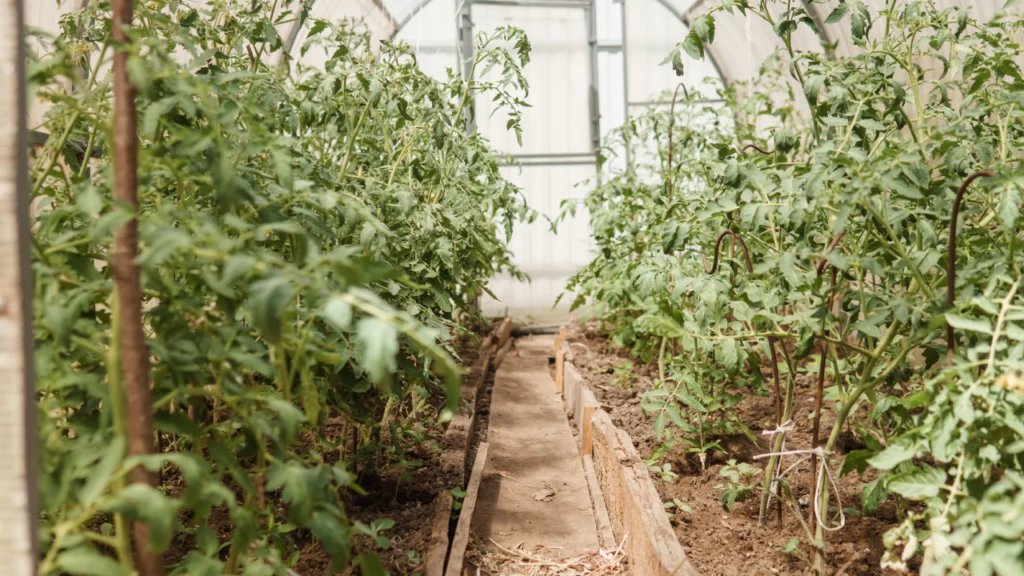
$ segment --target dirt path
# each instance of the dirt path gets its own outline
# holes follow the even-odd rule
[[[537,352],[553,348],[553,337],[535,337],[516,342],[517,350],[507,356],[496,374],[491,403],[488,438],[490,446],[488,458],[472,523],[473,534],[486,545],[492,540],[504,548],[543,551],[546,555],[567,558],[598,550],[599,544],[588,488],[578,450],[560,399],[550,375],[547,356]]]

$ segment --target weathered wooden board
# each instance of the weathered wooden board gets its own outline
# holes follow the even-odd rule
[[[615,539],[607,509],[604,499],[596,474],[592,458],[588,455],[583,457],[583,463],[586,476],[591,495],[598,535],[600,544],[602,548],[610,548],[614,547],[618,544]]]
[[[496,341],[495,343],[499,348],[505,345],[509,340],[511,336],[512,326],[512,320],[510,317],[506,317],[499,325],[495,333],[496,335]]]
[[[495,355],[493,362],[493,366],[496,371],[510,351],[512,347],[512,340],[510,339],[499,349]]]
[[[466,490],[466,495],[463,501],[455,534],[452,540],[452,545],[446,571],[446,576],[461,576],[465,555],[470,535],[473,512],[475,508],[488,450],[488,443],[484,442],[480,444]]]
[[[565,399],[567,412],[576,417],[582,398],[582,387],[585,385],[583,379],[578,370],[572,363],[566,362],[563,369],[564,379],[564,385],[566,390]]]
[[[565,355],[561,350],[556,353],[555,382],[555,387],[557,392],[562,393],[564,392],[564,377]]]
[[[443,576],[445,560],[448,552],[449,538],[449,526],[452,509],[453,497],[451,493],[446,491],[435,500],[435,508],[433,516],[429,547],[424,556],[424,576]]]
[[[655,487],[628,434],[614,426],[609,415],[598,409],[590,419],[593,450],[592,457],[594,473],[604,498],[612,530],[619,541],[624,538],[630,561],[630,572],[636,576],[697,576],[676,537]]]

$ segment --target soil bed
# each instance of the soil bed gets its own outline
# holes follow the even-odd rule
[[[800,575],[812,573],[808,564],[800,556],[808,555],[807,536],[790,509],[783,510],[783,525],[779,527],[773,509],[766,527],[758,527],[759,491],[751,493],[745,502],[735,504],[728,513],[721,506],[720,471],[730,458],[763,468],[767,460],[753,460],[754,455],[770,452],[764,430],[774,430],[775,406],[769,396],[749,396],[749,391],[731,391],[748,396],[732,409],[760,440],[757,446],[744,435],[719,439],[725,451],[713,450],[708,454],[705,470],[696,455],[683,453],[679,443],[658,464],[669,463],[677,478],[667,479],[652,470],[651,477],[664,503],[678,500],[692,508],[692,512],[676,512],[671,518],[673,527],[694,568],[704,575],[740,576],[767,574]],[[575,364],[616,426],[629,433],[641,457],[647,459],[662,443],[655,434],[653,419],[642,412],[641,395],[652,387],[658,371],[656,362],[645,365],[611,343],[594,326],[574,327],[568,332]],[[891,499],[882,505],[873,517],[861,513],[861,484],[872,479],[869,472],[861,479],[855,473],[837,479],[843,508],[847,510],[845,528],[826,535],[828,573],[858,576],[880,575],[879,561],[884,550],[882,535],[897,522],[895,507]],[[805,417],[813,412],[815,375],[801,374],[796,377],[795,416],[796,430],[787,434],[787,451],[811,447],[811,420]],[[786,476],[807,520],[811,469],[807,461]],[[831,430],[833,403],[825,401],[821,430]],[[831,461],[836,475],[847,450],[858,448],[839,446]],[[630,360],[634,365],[625,384],[613,371]],[[799,555],[781,552],[792,537],[800,539]],[[770,378],[770,366],[764,365],[761,371]],[[836,506],[834,496],[829,506]]]

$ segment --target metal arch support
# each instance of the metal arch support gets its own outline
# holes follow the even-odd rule
[[[289,30],[282,47],[282,55],[280,64],[284,66],[292,55],[295,43],[301,30],[305,25],[309,16],[315,8],[317,0],[310,0],[309,10],[302,10],[297,21],[294,22]],[[393,30],[387,39],[392,40],[399,30],[399,26],[390,12],[383,4],[380,0],[371,0],[387,18],[391,24]],[[428,2],[431,0],[424,0]]]
[[[421,0],[408,14],[403,17],[401,21],[395,23],[395,29],[390,39],[394,39],[397,34],[416,17],[419,13],[429,5],[434,0]],[[468,4],[470,0],[465,0]],[[390,18],[390,11],[389,13],[388,12]],[[394,22],[393,17],[392,20]]]
[[[282,52],[281,65],[287,64],[288,60],[292,55],[292,51],[300,31],[305,24],[307,19],[307,15],[312,12],[316,4],[316,0],[310,0],[309,11],[303,10],[300,15],[298,20],[294,23],[289,31],[284,44]]]
[[[835,41],[830,35],[826,27],[825,22],[821,15],[813,3],[808,0],[801,0],[802,5],[814,23],[817,29],[819,37],[824,44],[831,46]],[[827,50],[826,52],[831,52],[831,50]]]

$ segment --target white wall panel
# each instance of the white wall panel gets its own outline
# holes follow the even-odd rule
[[[569,277],[592,259],[588,214],[581,208],[576,216],[561,224],[556,235],[551,232],[549,222],[541,216],[535,223],[517,226],[510,243],[517,266],[532,279],[529,283],[521,283],[505,275],[497,276],[489,286],[499,299],[483,298],[482,307],[485,314],[502,315],[507,311],[518,319],[542,323],[562,321],[566,318],[574,296],[566,295],[554,310],[554,302],[564,290]],[[524,190],[532,207],[543,215],[555,219],[560,212],[563,200],[581,199],[589,188],[580,184],[595,177],[594,166],[577,165],[572,166],[510,166],[503,170],[506,177]]]

